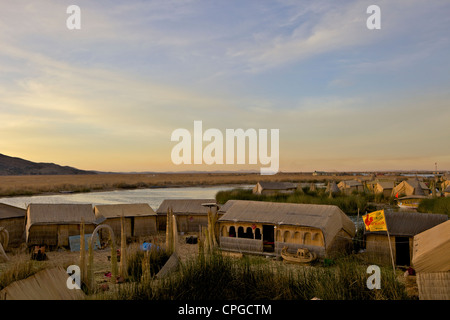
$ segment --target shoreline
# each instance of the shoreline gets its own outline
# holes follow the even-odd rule
[[[374,177],[362,175],[314,175],[310,173],[278,173],[274,175],[262,176],[256,173],[176,173],[170,174],[163,173],[159,174],[105,174],[83,175],[46,175],[24,176],[0,176],[0,198],[65,194],[76,193],[103,192],[122,190],[151,189],[164,188],[209,187],[224,185],[253,185],[260,181],[283,182],[319,182],[336,181],[356,179],[370,180]],[[395,180],[400,176],[382,176],[383,179]]]

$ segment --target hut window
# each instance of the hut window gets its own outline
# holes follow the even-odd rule
[[[255,239],[260,240],[261,240],[261,233],[260,228],[256,228],[255,231]]]
[[[289,231],[285,231],[284,234],[283,238],[283,242],[289,242],[290,234],[290,232]]]
[[[296,243],[301,243],[302,241],[302,236],[301,232],[298,232],[298,231],[294,233],[294,239]]]
[[[244,234],[244,229],[243,227],[239,227],[238,231],[238,235],[240,238],[253,239],[254,237],[253,233],[253,229],[251,227],[247,227],[245,232]]]
[[[304,244],[311,244],[312,240],[311,238],[311,234],[310,232],[306,232],[304,236]]]
[[[238,229],[238,237],[240,238],[244,238],[244,229],[241,225]]]
[[[234,226],[231,226],[229,230],[229,237],[236,237],[236,231]]]

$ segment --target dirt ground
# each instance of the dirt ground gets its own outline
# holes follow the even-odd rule
[[[66,268],[70,265],[79,265],[80,253],[67,250],[60,249],[55,251],[46,252],[48,259],[38,263],[44,268],[59,266]],[[108,247],[94,252],[94,265],[93,272],[97,285],[104,283],[109,283],[110,279],[107,275],[111,270],[111,262],[109,258],[111,255],[111,249]],[[198,244],[190,244],[186,243],[186,239],[191,236],[198,236],[198,233],[187,233],[178,235],[177,255],[182,262],[194,257],[198,254],[199,248]],[[0,273],[9,269],[22,262],[29,261],[32,256],[23,249],[13,248],[6,251],[10,260],[7,262],[0,262]],[[408,276],[397,270],[398,280],[403,283],[409,296],[414,299],[418,299],[418,290],[415,276]],[[165,248],[165,233],[161,232],[155,236],[142,239],[138,242],[132,243],[127,246],[129,252],[135,249],[145,241],[150,242]],[[275,258],[269,258],[270,263],[277,265],[286,265],[290,268],[294,268],[305,267],[290,263],[288,264]],[[228,253],[229,256],[239,259],[243,255],[236,253]],[[115,248],[121,248],[119,243]]]
[[[45,268],[59,266],[66,268],[70,265],[78,265],[80,260],[80,252],[71,252],[69,249],[60,249],[46,252],[47,260],[39,262],[39,265]],[[109,279],[104,275],[111,271],[111,260],[110,262],[111,250],[109,247],[103,249],[94,251],[94,266],[93,270],[95,279],[100,283]],[[20,263],[31,260],[31,254],[27,251],[25,247],[20,248],[7,248],[6,253],[10,261],[0,261],[0,273],[14,267]],[[183,261],[195,256],[198,252],[198,244],[186,244],[186,238],[192,236],[197,236],[196,232],[191,234],[179,234],[178,241],[177,253],[180,260]],[[157,236],[144,238],[139,241],[128,245],[128,250],[134,250],[145,241],[150,242],[165,248],[165,232],[160,232]],[[120,250],[120,243],[115,247]],[[86,253],[86,263],[88,258]]]

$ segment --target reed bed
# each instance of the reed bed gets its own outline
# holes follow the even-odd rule
[[[359,212],[370,211],[377,210],[370,202],[374,200],[374,195],[361,193],[346,195],[339,195],[331,196],[323,190],[317,191],[310,191],[307,189],[289,194],[261,195],[253,194],[252,190],[237,189],[226,191],[219,191],[216,195],[216,201],[222,204],[231,199],[240,200],[267,201],[276,202],[299,203],[330,205],[336,205],[347,214],[351,215],[355,215]]]
[[[445,214],[449,216],[450,218],[450,197],[439,197],[441,198],[423,199],[419,205],[418,210],[419,212],[430,213]]]
[[[309,300],[313,298],[319,298],[325,300],[374,300],[387,299],[391,300],[408,299],[404,285],[397,280],[390,268],[381,267],[381,290],[368,290],[366,283],[368,276],[366,272],[367,266],[358,259],[351,256],[339,259],[331,266],[300,267],[269,261],[264,261],[246,257],[239,259],[224,256],[217,252],[206,256],[202,254],[183,263],[178,271],[165,278],[144,283],[138,282],[124,286],[106,298],[111,299],[154,300]]]

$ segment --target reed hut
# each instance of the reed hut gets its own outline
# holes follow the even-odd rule
[[[392,195],[392,191],[394,187],[394,181],[375,181],[373,182],[368,184],[369,187],[374,194],[383,194],[383,196],[387,198],[391,196]]]
[[[443,182],[442,183],[441,185],[442,195],[446,197],[450,197],[450,180],[447,180]]]
[[[326,193],[333,195],[337,194],[341,191],[340,190],[335,181],[330,181],[332,182],[328,182],[326,189]]]
[[[419,299],[424,300],[450,300],[450,220],[436,226],[414,236],[414,247],[412,264],[416,272],[419,295]]]
[[[414,236],[439,224],[448,220],[447,215],[439,214],[411,212],[385,212],[385,218],[390,237],[390,240],[394,263],[399,266],[410,266],[413,253]],[[366,249],[366,254],[369,260],[374,263],[385,264],[391,264],[391,259],[389,241],[386,231],[381,231],[373,232],[365,231],[364,234]]]
[[[352,245],[352,239],[355,233],[355,225],[337,206],[327,205],[300,204],[237,200],[229,200],[233,202],[218,221],[220,234],[220,246],[223,250],[248,253],[272,255],[280,255],[282,249],[286,246],[288,250],[294,252],[300,248],[305,248],[317,254],[319,258],[331,257],[338,254],[350,252]]]
[[[394,196],[398,195],[399,197],[404,196],[426,196],[430,195],[430,191],[431,192],[429,188],[423,181],[419,181],[417,177],[413,179],[409,179],[403,181],[392,189],[392,191],[391,195]]]
[[[2,203],[0,203],[0,227],[4,227],[8,231],[9,235],[9,241],[8,246],[14,247],[18,247],[20,244],[25,242],[25,222],[26,210],[21,208]]]
[[[341,192],[348,195],[353,193],[356,192],[364,192],[364,186],[360,181],[356,180],[345,180],[338,183],[340,184],[337,185]]]
[[[288,182],[258,182],[253,189],[253,194],[262,195],[268,195],[283,194],[287,194],[294,193],[297,189],[298,185],[294,183]]]
[[[121,216],[123,215],[125,219],[125,227],[126,237],[129,238],[149,236],[157,233],[156,214],[149,204],[145,203],[138,204],[122,204],[100,205],[96,205],[94,208],[94,212],[96,219],[105,218],[105,219],[102,223],[109,225],[113,230],[114,233],[118,238],[121,233]],[[105,236],[109,237],[109,233],[107,231],[105,234],[101,233],[101,239],[104,240]]]
[[[27,209],[26,222],[25,226],[26,234],[26,242],[28,246],[37,245],[45,245],[51,247],[69,247],[69,237],[72,236],[80,235],[80,225],[83,218],[85,225],[85,234],[92,233],[95,227],[95,218],[92,205],[88,204],[30,204]]]
[[[157,218],[158,230],[166,230],[166,225],[167,213],[170,208],[175,216],[176,216],[178,232],[197,232],[201,231],[201,226],[208,226],[208,210],[210,209],[202,204],[216,203],[216,199],[165,199],[161,204],[157,210]]]

